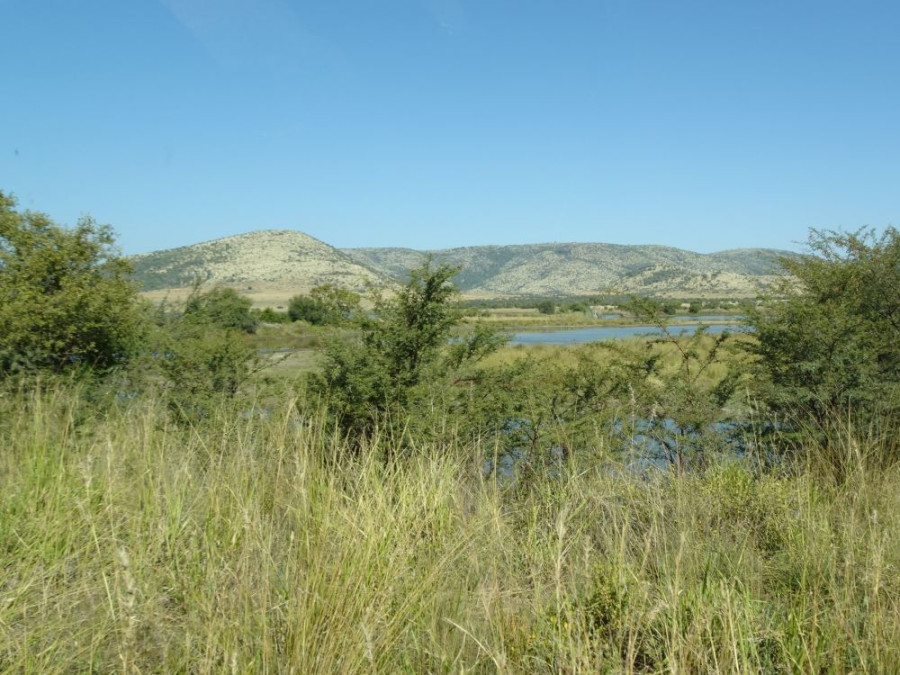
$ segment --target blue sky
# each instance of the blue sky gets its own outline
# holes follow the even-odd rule
[[[0,0],[4,45],[0,58],[0,189],[16,194],[22,207],[46,212],[69,225],[84,213],[114,226],[126,254],[166,248],[258,229],[298,229],[337,246],[401,246],[421,248],[562,241],[663,244],[706,252],[735,247],[799,248],[809,229],[900,225],[900,2],[859,0],[322,0]]]

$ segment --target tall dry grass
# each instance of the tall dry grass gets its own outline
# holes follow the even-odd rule
[[[900,659],[900,477],[897,465],[875,469],[863,463],[837,481],[805,469],[760,475],[737,462],[717,464],[700,475],[640,477],[608,468],[598,448],[581,448],[564,472],[531,473],[503,483],[482,476],[482,458],[492,447],[462,447],[449,430],[442,442],[386,464],[378,438],[356,456],[288,401],[266,417],[223,408],[200,427],[172,427],[162,406],[146,398],[99,408],[73,387],[50,387],[37,392],[8,391],[0,403],[0,671],[35,673],[104,672],[362,673],[485,672],[538,673],[615,672],[896,672]]]

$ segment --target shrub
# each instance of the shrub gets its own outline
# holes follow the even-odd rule
[[[515,459],[528,475],[541,475],[546,468],[557,474],[562,465],[579,455],[587,458],[596,457],[597,448],[616,435],[616,419],[621,416],[623,402],[629,399],[631,381],[640,376],[631,359],[618,358],[607,343],[566,348],[567,355],[563,356],[558,352],[525,354],[509,362],[486,368],[472,380],[468,396],[460,407],[458,427],[468,438],[493,437],[497,439],[492,451]],[[491,460],[491,466],[503,473],[503,465]]]
[[[392,420],[398,421],[411,416],[419,421],[433,412],[437,400],[452,396],[453,375],[467,364],[475,362],[504,342],[485,328],[479,328],[470,336],[449,344],[452,329],[462,320],[462,311],[453,300],[457,291],[450,281],[458,269],[448,265],[432,266],[430,259],[421,267],[411,271],[408,282],[389,300],[375,296],[373,316],[358,316],[356,320],[361,335],[353,340],[335,340],[326,347],[322,371],[312,376],[310,389],[326,402],[340,430],[357,438],[369,436],[379,424],[390,426]]]
[[[27,211],[21,213],[15,210],[16,200],[0,192],[0,375],[41,370],[58,372],[87,367],[102,372],[125,363],[140,346],[144,332],[135,287],[131,280],[131,266],[115,249],[112,229],[98,225],[90,218],[82,218],[74,229],[57,226],[44,214]]]
[[[359,311],[360,305],[360,299],[359,295],[349,290],[336,287],[330,284],[313,287],[309,295],[296,295],[290,299],[288,307],[288,315],[292,321],[304,320],[313,325],[338,325],[351,322]]]
[[[726,332],[713,336],[707,334],[702,326],[692,333],[680,334],[668,330],[668,306],[649,298],[634,298],[624,308],[657,327],[662,334],[646,342],[643,356],[619,348],[620,358],[631,362],[638,377],[633,378],[631,392],[640,432],[649,443],[649,449],[657,447],[663,459],[678,470],[683,470],[688,464],[701,465],[708,461],[709,454],[727,448],[722,438],[728,419],[728,406],[746,370],[739,361],[728,356],[733,337]]]
[[[545,300],[537,303],[536,308],[539,313],[543,314],[550,315],[554,314],[555,310],[555,306],[553,302],[549,300]]]
[[[569,302],[565,304],[561,307],[561,311],[565,312],[578,313],[587,313],[591,308],[584,302],[578,301],[573,302]]]
[[[185,305],[184,314],[196,322],[208,323],[227,329],[234,329],[250,334],[255,333],[259,322],[258,317],[251,312],[252,301],[248,298],[242,296],[233,289],[225,287],[217,287],[205,293],[199,292],[199,286],[195,286],[194,290]]]
[[[219,400],[233,398],[253,373],[259,369],[259,357],[244,336],[248,326],[244,321],[245,313],[249,314],[249,302],[230,289],[217,288],[204,293],[196,287],[187,302],[184,314],[167,316],[163,307],[160,311],[154,350],[156,367],[162,377],[168,406],[178,422],[194,422],[206,417]]]
[[[264,323],[281,324],[285,324],[291,321],[290,317],[287,312],[279,311],[270,307],[266,307],[261,310],[252,310],[252,315],[260,321]]]
[[[781,261],[794,278],[781,286],[782,297],[748,312],[748,321],[754,328],[759,342],[752,352],[758,357],[757,368],[763,384],[761,395],[770,410],[824,431],[832,420],[847,417],[866,428],[875,427],[896,438],[898,405],[900,401],[900,232],[890,227],[878,237],[871,229],[848,233],[811,231],[807,255]]]
[[[179,422],[193,422],[207,416],[218,400],[233,398],[254,370],[255,354],[235,330],[211,329],[196,324],[182,323],[172,329],[165,341],[165,350],[159,361],[159,369],[164,378],[167,403]]]

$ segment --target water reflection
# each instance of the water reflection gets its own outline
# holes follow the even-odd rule
[[[646,325],[636,326],[611,326],[536,332],[529,331],[514,333],[509,344],[514,345],[527,345],[538,344],[561,345],[580,344],[608,340],[662,335],[662,331],[657,327]],[[733,324],[713,323],[704,325],[707,334],[720,334],[724,332],[736,332],[747,331],[745,327]],[[682,335],[691,334],[697,330],[697,325],[671,325],[668,329],[670,335]]]
[[[647,477],[653,474],[663,474],[673,469],[690,471],[714,457],[722,457],[736,460],[761,459],[770,464],[776,461],[775,455],[760,445],[746,422],[720,422],[709,425],[697,431],[690,431],[680,428],[672,419],[650,420],[629,418],[611,421],[611,435],[615,449],[603,463],[606,470]],[[564,473],[569,454],[559,445],[532,452],[518,446],[485,459],[482,464],[483,477],[492,476],[502,484],[514,484],[521,469],[536,470],[549,477],[560,477]],[[505,434],[528,423],[523,420],[510,422]],[[672,453],[673,443],[681,446],[682,457],[676,459]],[[767,426],[768,432],[775,431],[775,426]]]

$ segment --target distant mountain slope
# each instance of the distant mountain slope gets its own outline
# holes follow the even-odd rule
[[[744,248],[721,251],[707,255],[710,259],[728,266],[731,270],[742,274],[759,275],[781,274],[782,270],[779,259],[783,257],[794,257],[798,254],[785,251],[757,248]]]
[[[753,295],[772,283],[782,272],[777,258],[788,253],[764,249],[739,249],[710,254],[703,254],[662,246],[636,246],[584,243],[554,243],[547,244],[470,247],[420,252],[409,249],[388,248],[343,249],[346,254],[361,263],[388,276],[396,277],[431,255],[437,260],[463,266],[455,281],[461,290],[508,295],[551,295],[588,294],[613,290],[623,292],[693,295]]]
[[[386,286],[420,264],[429,254],[439,261],[462,266],[455,281],[461,290],[475,294],[514,296],[552,296],[605,293],[645,293],[658,295],[739,297],[755,295],[781,275],[778,257],[788,253],[764,249],[736,249],[706,255],[664,246],[633,246],[593,243],[556,243],[523,245],[470,247],[428,251],[399,248],[364,248],[339,250],[301,232],[269,229],[134,257],[137,279],[147,291],[180,288],[190,285],[195,278],[236,287],[252,287],[254,292],[271,291],[271,297],[283,297],[327,282],[361,292],[367,285]]]
[[[261,283],[306,288],[325,283],[329,283],[356,290],[363,290],[368,282],[380,285],[388,281],[381,275],[333,247],[301,232],[286,230],[265,230],[238,235],[178,248],[159,251],[134,257],[135,275],[146,291],[189,286],[195,279],[235,286]]]

